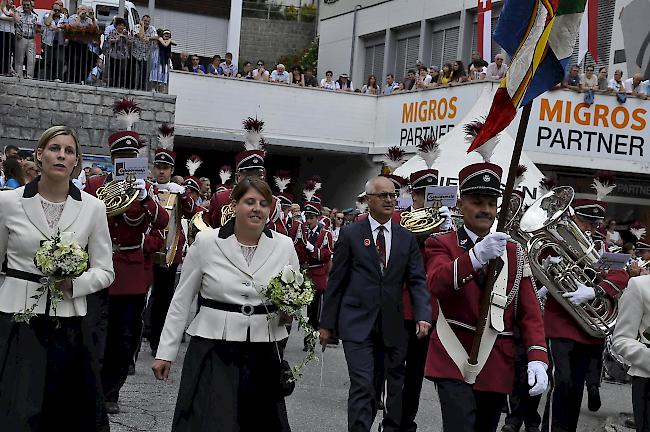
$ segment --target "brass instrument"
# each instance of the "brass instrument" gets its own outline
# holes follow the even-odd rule
[[[188,246],[192,244],[195,240],[196,236],[199,232],[209,230],[213,228],[210,225],[206,223],[203,217],[205,212],[201,211],[195,214],[190,220],[188,226],[188,231],[187,240]]]
[[[167,226],[163,231],[163,240],[165,245],[164,250],[154,253],[154,262],[163,267],[169,267],[173,262],[176,254],[176,250],[179,242],[182,230],[181,223],[182,216],[180,198],[178,194],[163,190],[159,190],[158,196],[160,203],[167,212],[169,216],[169,221]]]
[[[231,204],[226,204],[228,205],[224,205],[221,209],[221,226],[224,226],[230,219],[234,217],[234,209]]]
[[[607,298],[598,298],[578,306],[574,305],[561,295],[565,293],[575,291],[577,282],[593,287],[596,285],[599,274],[594,268],[601,256],[590,236],[584,234],[572,219],[574,212],[570,204],[575,196],[572,188],[564,186],[555,188],[533,203],[521,217],[519,230],[527,240],[527,249],[529,254],[531,270],[535,276],[559,304],[563,306],[585,331],[591,336],[603,338],[612,333],[618,313],[617,302]],[[545,262],[545,258],[551,256],[563,258],[559,263]]]
[[[132,188],[136,180],[134,173],[129,173],[124,180],[113,180],[105,184],[97,189],[96,194],[99,199],[105,203],[107,216],[111,217],[119,215],[127,211],[129,207],[136,199],[139,193],[138,189]]]
[[[430,234],[445,221],[445,218],[440,216],[436,208],[427,207],[409,212],[402,212],[401,215],[400,225],[415,234]]]

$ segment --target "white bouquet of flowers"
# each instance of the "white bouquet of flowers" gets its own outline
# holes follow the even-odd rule
[[[268,286],[261,292],[279,311],[270,315],[270,319],[278,313],[292,318],[296,320],[300,329],[304,331],[306,336],[307,354],[301,363],[297,366],[292,367],[292,371],[295,379],[301,375],[301,369],[308,363],[315,358],[315,348],[318,337],[318,332],[308,324],[306,317],[303,314],[303,309],[313,301],[315,292],[313,283],[304,273],[299,270],[294,269],[291,265],[286,265],[280,274],[272,278]]]
[[[55,236],[42,242],[36,253],[34,260],[36,267],[45,275],[41,280],[41,285],[37,290],[36,294],[30,297],[35,300],[30,307],[14,314],[13,319],[17,322],[29,322],[35,315],[34,310],[43,295],[49,291],[51,308],[56,316],[56,307],[63,299],[63,293],[59,284],[67,279],[73,279],[79,276],[88,269],[88,254],[73,238],[73,232],[58,232]]]

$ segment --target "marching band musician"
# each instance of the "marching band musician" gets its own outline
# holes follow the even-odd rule
[[[542,430],[561,431],[575,431],[577,427],[585,384],[590,367],[594,375],[600,379],[599,367],[594,367],[593,361],[599,362],[604,348],[604,339],[590,336],[582,329],[577,321],[552,297],[548,296],[545,306],[544,317],[546,334],[548,339],[549,355],[552,366],[550,375],[552,393],[547,399],[542,426]],[[611,270],[601,276],[603,280],[593,288],[578,282],[575,291],[563,295],[574,305],[579,306],[599,296],[606,296],[611,299],[616,300],[626,287],[629,277],[625,270]],[[593,182],[599,199],[574,199],[574,221],[581,231],[588,234],[595,232],[599,222],[604,219],[607,205],[600,200],[607,194],[603,192],[602,182],[597,179]],[[600,399],[598,385],[591,380],[588,390],[589,409],[595,412],[600,406]],[[604,243],[597,240],[596,245],[599,250],[604,251]]]
[[[203,207],[203,199],[201,196],[201,187],[202,183],[200,179],[195,176],[197,170],[202,166],[203,162],[200,157],[196,155],[192,155],[186,162],[186,166],[188,170],[189,175],[184,178],[183,185],[185,187],[193,201],[194,205],[194,213],[208,209],[207,207]]]
[[[150,311],[150,330],[148,338],[152,354],[154,358],[159,343],[160,337],[169,306],[174,293],[177,269],[183,257],[183,251],[185,243],[185,235],[182,229],[167,231],[176,233],[178,239],[172,259],[168,259],[169,251],[165,250],[165,254],[158,254],[153,267],[153,286],[148,302],[148,307]],[[180,214],[189,220],[194,215],[195,206],[190,189],[170,181],[173,174],[176,161],[176,154],[173,150],[173,127],[164,124],[160,127],[158,138],[161,146],[155,152],[153,168],[153,174],[156,181],[155,185],[158,191],[176,194],[179,200],[175,205],[180,205]],[[171,218],[169,223],[177,223],[180,227],[180,221],[176,221]],[[168,244],[167,234],[163,231],[163,237]]]
[[[627,373],[632,377],[632,402],[636,432],[647,432],[650,428],[650,331],[650,292],[648,288],[650,281],[650,274],[631,278],[619,302],[619,311],[612,341],[612,349],[631,365]]]
[[[496,431],[506,395],[512,391],[513,383],[514,351],[512,337],[513,326],[518,325],[528,354],[528,378],[531,394],[542,394],[547,386],[547,353],[540,305],[531,281],[531,273],[523,249],[505,233],[490,231],[496,217],[497,199],[501,194],[501,167],[485,161],[467,166],[459,172],[460,198],[458,202],[463,215],[464,226],[457,231],[431,236],[425,243],[427,282],[429,288],[440,304],[435,333],[431,334],[425,375],[436,383],[441,405],[444,431]],[[499,271],[492,295],[488,324],[482,339],[478,367],[472,371],[466,367],[468,356],[477,325],[486,267],[491,259],[499,259]],[[507,263],[499,258],[507,252]]]
[[[151,269],[147,267],[145,254],[152,252],[144,249],[149,245],[161,246],[158,242],[146,241],[151,230],[165,229],[170,217],[157,200],[157,190],[154,185],[143,180],[136,180],[134,186],[139,192],[137,198],[124,213],[107,218],[113,247],[113,261],[115,272],[115,280],[108,290],[108,317],[104,358],[101,374],[107,413],[119,413],[118,397],[120,391],[127,377],[129,366],[139,342],[142,330],[142,315],[145,305],[146,294],[151,283]],[[108,141],[113,162],[119,158],[136,158],[144,145],[139,134],[130,130],[125,130],[110,135]],[[85,191],[97,197],[98,189],[113,180],[112,174],[89,177]],[[100,339],[103,325],[99,317],[105,312],[99,308],[93,312],[97,321],[94,331]]]
[[[322,215],[321,206],[319,203],[311,202],[304,203],[304,212],[306,219],[306,223],[302,225],[302,243],[304,244],[303,257],[299,256],[301,260],[301,267],[306,268],[308,277],[314,282],[314,286],[316,290],[314,297],[311,303],[307,308],[308,323],[316,330],[318,330],[322,301],[322,297],[327,285],[329,265],[332,257],[333,242],[331,232],[324,227],[319,220]],[[307,341],[305,338],[303,351],[307,351]]]

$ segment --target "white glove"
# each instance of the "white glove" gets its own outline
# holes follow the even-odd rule
[[[182,194],[185,192],[185,187],[176,183],[170,182],[168,183],[162,184],[158,184],[157,186],[159,190],[165,190],[171,193],[175,193]]]
[[[545,392],[548,386],[547,364],[543,362],[539,361],[532,361],[527,364],[528,385],[532,387],[529,391],[529,396],[536,396],[541,394]]]
[[[443,206],[438,209],[439,214],[445,218],[445,221],[440,226],[440,231],[447,231],[451,229],[453,225],[452,216],[451,217],[451,212],[448,207],[444,206]]]
[[[492,259],[502,256],[506,249],[507,241],[511,238],[508,234],[501,232],[497,232],[489,234],[472,248],[473,253],[478,263],[478,268],[474,262],[473,263],[476,271],[477,270],[488,263]]]
[[[542,299],[546,297],[548,293],[548,289],[544,286],[542,286],[537,292],[537,294],[538,298]]]
[[[315,248],[314,247],[310,242],[307,242],[306,244],[306,248],[309,253],[313,252]]]
[[[139,194],[138,195],[137,200],[140,201],[144,200],[147,196],[148,195],[146,187],[146,182],[142,179],[136,179],[132,187],[139,190]]]
[[[562,261],[562,257],[558,256],[549,256],[544,259],[542,264],[545,271],[552,265],[556,265],[561,263]]]
[[[580,305],[595,298],[595,290],[591,287],[585,285],[579,282],[578,281],[576,290],[572,292],[567,292],[563,294],[563,297],[568,298],[570,302],[576,305]]]

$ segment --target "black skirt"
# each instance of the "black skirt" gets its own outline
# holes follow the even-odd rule
[[[279,392],[280,364],[274,343],[235,342],[207,339],[194,336],[191,340],[184,361],[180,386],[172,427],[172,432],[260,432],[279,432],[286,430],[287,420],[284,399]]]
[[[9,432],[42,432],[60,430],[68,432],[85,432],[97,430],[95,418],[95,405],[99,389],[91,355],[83,342],[81,317],[56,318],[40,315],[32,319],[29,324],[12,321],[12,314],[0,313],[0,429]]]

